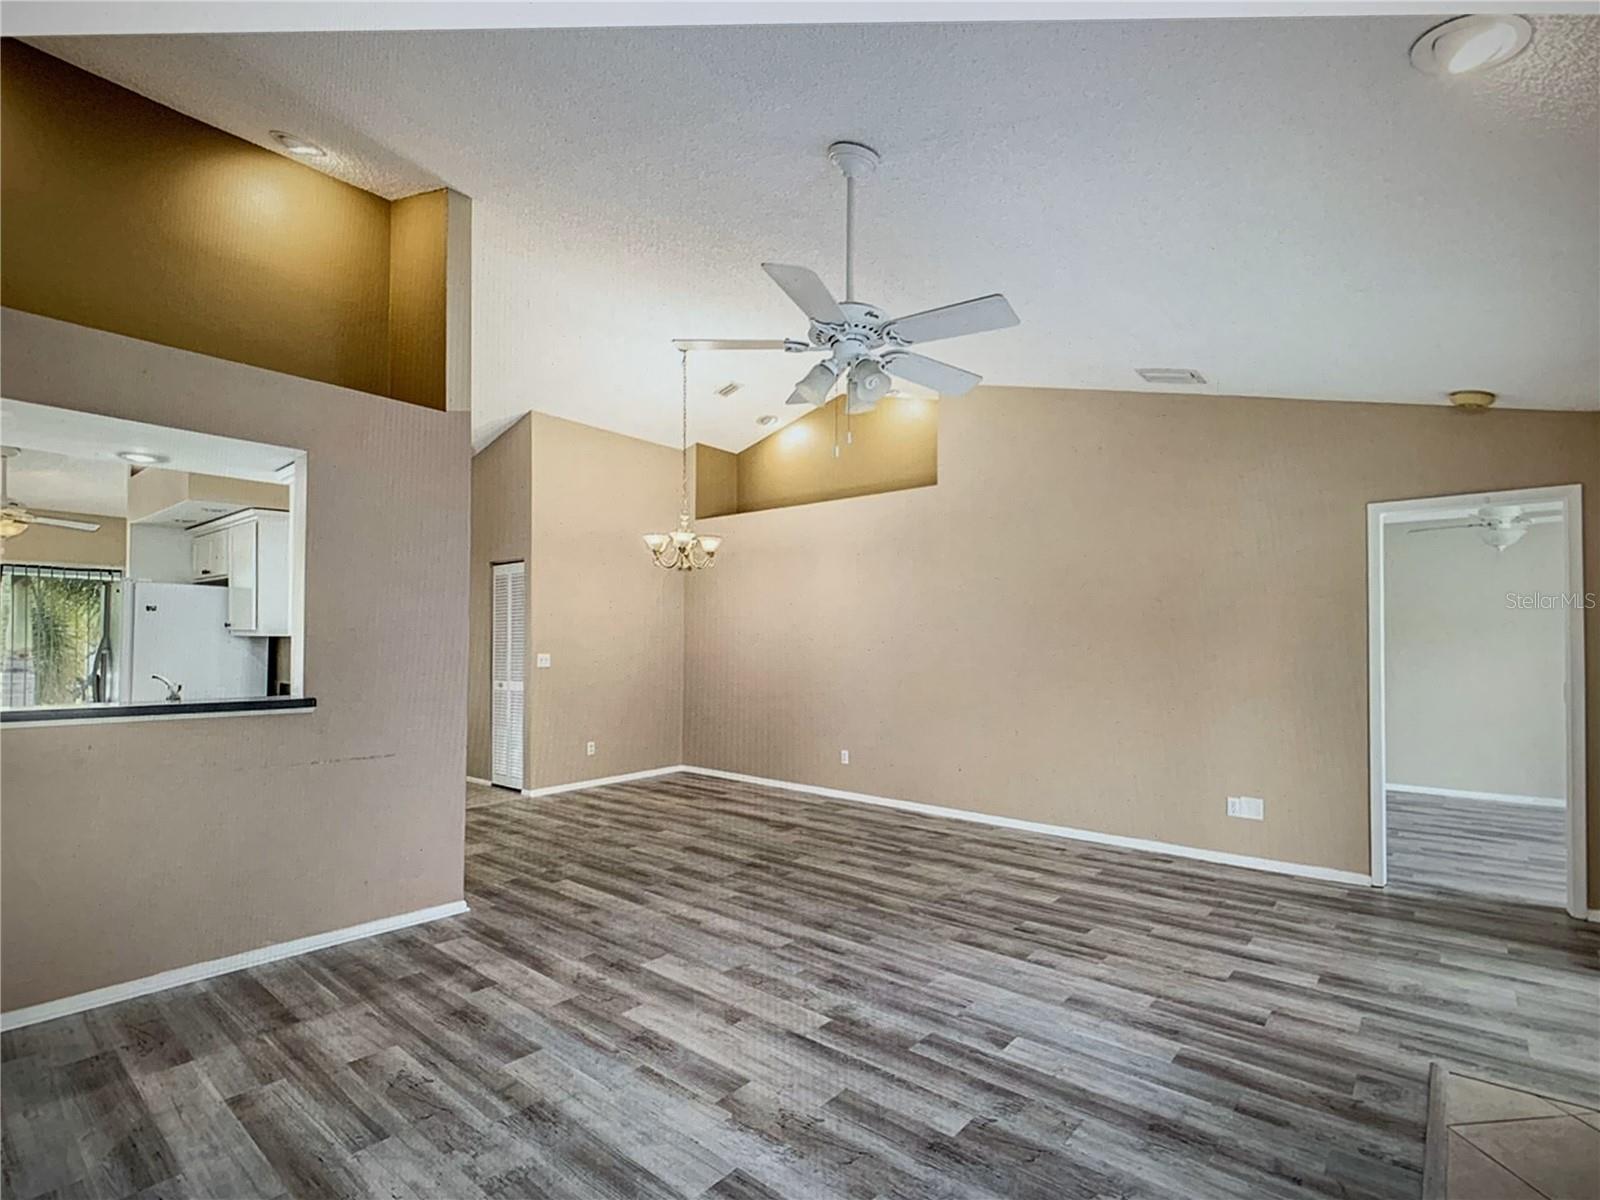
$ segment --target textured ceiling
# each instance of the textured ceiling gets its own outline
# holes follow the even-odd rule
[[[22,448],[7,464],[7,493],[17,502],[30,509],[48,512],[69,512],[121,517],[126,515],[128,467],[119,461],[99,461]]]
[[[928,348],[998,384],[1135,389],[1139,366],[1196,367],[1219,393],[1438,403],[1450,388],[1488,388],[1513,407],[1600,408],[1600,17],[1536,17],[1534,43],[1522,57],[1485,75],[1440,81],[1412,70],[1406,52],[1428,17],[251,35],[37,39],[42,48],[258,143],[280,127],[327,145],[334,174],[392,197],[446,183],[474,197],[474,426],[479,443],[530,407],[675,445],[677,382],[672,336],[798,337],[805,324],[757,266],[764,258],[809,265],[841,286],[842,184],[822,152],[837,137],[865,141],[883,152],[883,169],[859,197],[858,292],[891,311],[908,311],[1002,289],[1023,319],[1020,327]],[[695,355],[691,436],[735,450],[757,438],[756,415],[776,411],[808,360],[793,355]],[[725,401],[710,390],[733,379],[746,386]]]

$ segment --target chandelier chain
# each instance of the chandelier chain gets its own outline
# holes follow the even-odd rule
[[[681,491],[683,512],[688,513],[687,462],[687,349],[680,349],[681,377]]]

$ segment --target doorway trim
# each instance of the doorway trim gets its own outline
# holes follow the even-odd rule
[[[1567,538],[1567,595],[1584,597],[1581,485],[1574,484],[1369,503],[1367,507],[1370,865],[1372,886],[1381,887],[1387,883],[1386,791],[1386,705],[1384,597],[1384,533],[1388,526],[1428,519],[1448,519],[1468,515],[1487,504],[1561,503]],[[1567,720],[1566,804],[1567,808],[1567,913],[1573,917],[1587,920],[1587,842],[1586,838],[1587,770],[1584,657],[1584,605],[1581,601],[1568,605],[1564,685]]]

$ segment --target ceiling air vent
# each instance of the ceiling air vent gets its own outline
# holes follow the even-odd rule
[[[720,397],[725,398],[730,397],[740,389],[742,385],[736,382],[730,381],[715,390],[715,394]]]
[[[1139,368],[1136,373],[1145,381],[1152,384],[1189,386],[1206,384],[1206,379],[1199,372],[1191,369],[1169,368]]]

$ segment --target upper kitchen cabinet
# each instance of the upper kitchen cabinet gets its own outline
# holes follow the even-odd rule
[[[194,529],[194,558],[198,572],[199,564],[221,562],[224,570],[206,575],[206,580],[225,575],[228,592],[228,627],[233,634],[248,636],[289,636],[291,632],[291,524],[288,512],[246,510]]]

